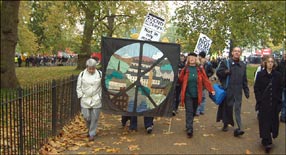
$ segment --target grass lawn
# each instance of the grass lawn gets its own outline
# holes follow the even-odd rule
[[[249,86],[253,86],[254,84],[254,73],[256,70],[258,66],[259,65],[255,65],[249,64],[251,65],[247,65],[247,74],[248,84]]]
[[[16,70],[16,75],[19,81],[21,86],[24,87],[28,85],[41,83],[44,82],[50,81],[54,79],[59,79],[68,77],[72,75],[77,75],[81,72],[80,70],[76,70],[76,66],[55,66],[51,67],[17,67]]]

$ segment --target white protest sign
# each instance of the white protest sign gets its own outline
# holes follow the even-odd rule
[[[196,47],[194,51],[194,53],[198,54],[202,51],[206,52],[206,56],[208,54],[212,41],[212,40],[205,35],[201,33],[197,42]]]
[[[160,37],[160,35],[163,31],[164,30],[165,20],[152,14],[148,13],[145,19],[143,26],[139,35],[139,39],[141,40],[158,41],[159,41]]]

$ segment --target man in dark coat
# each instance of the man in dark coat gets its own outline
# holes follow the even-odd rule
[[[282,75],[282,83],[283,87],[282,96],[282,108],[281,112],[280,121],[285,123],[286,119],[286,51],[284,51],[283,59],[281,61],[278,66],[277,71],[279,71]]]
[[[228,60],[221,61],[220,65],[219,65],[216,73],[222,85],[226,90],[227,95],[222,104],[219,106],[217,114],[217,121],[218,123],[221,119],[223,121],[224,125],[222,130],[227,132],[228,128],[228,124],[234,126],[234,124],[233,111],[238,128],[235,129],[234,134],[235,137],[245,134],[244,133],[243,129],[242,131],[241,114],[242,91],[243,89],[244,93],[244,94],[247,99],[249,98],[249,91],[247,78],[246,71],[246,65],[244,62],[240,61],[240,57],[242,52],[240,48],[239,47],[235,47],[232,51],[232,58]],[[225,83],[228,81],[228,84]],[[229,78],[229,80],[226,79]],[[226,64],[228,63],[229,65]]]
[[[272,141],[272,137],[275,138],[278,136],[279,128],[279,112],[281,111],[282,103],[282,78],[281,74],[277,71],[275,70],[265,69],[265,70],[258,72],[257,78],[255,82],[254,87],[255,97],[257,102],[259,114],[258,113],[259,125],[260,136],[262,139],[262,144],[267,148],[265,148],[268,153],[271,148]],[[274,58],[267,60],[267,63],[272,63],[273,66],[274,62]],[[271,134],[272,132],[272,136],[271,138]]]

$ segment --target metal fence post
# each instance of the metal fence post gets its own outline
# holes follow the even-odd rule
[[[18,89],[18,95],[19,111],[19,147],[18,145],[19,149],[19,154],[24,154],[24,148],[23,137],[24,139],[23,134],[24,127],[23,120],[23,104],[22,100],[23,96],[23,91],[21,87],[19,88]]]
[[[74,113],[75,97],[73,97],[77,94],[75,94],[74,85],[75,85],[74,80],[74,75],[71,75],[71,117],[73,117],[75,112]]]
[[[54,80],[52,80],[52,134],[54,137],[57,133],[57,102],[56,87],[56,81]]]

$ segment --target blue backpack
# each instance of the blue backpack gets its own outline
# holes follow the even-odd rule
[[[226,90],[228,86],[229,80],[229,76],[227,76],[226,83],[226,88],[224,89],[221,85],[217,84],[218,83],[213,84],[213,88],[215,92],[215,95],[213,95],[210,93],[209,92],[209,96],[215,104],[220,105],[222,103],[226,96]],[[229,62],[229,60],[227,60],[227,68],[230,69]],[[220,64],[218,67],[219,69]]]

